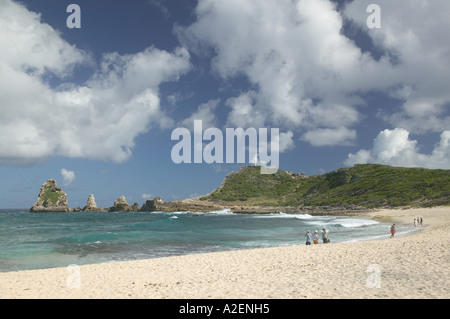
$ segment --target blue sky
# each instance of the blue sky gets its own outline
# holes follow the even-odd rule
[[[203,128],[280,128],[280,168],[313,175],[360,163],[377,163],[398,166],[450,169],[450,44],[448,40],[450,3],[446,1],[375,1],[285,0],[272,1],[152,0],[115,1],[61,0],[0,0],[0,139],[0,206],[7,208],[29,208],[35,203],[40,186],[49,178],[55,179],[68,195],[70,207],[84,206],[89,194],[93,193],[99,206],[110,207],[118,196],[125,195],[129,203],[143,203],[146,198],[160,196],[167,201],[206,194],[219,186],[226,174],[244,165],[235,163],[209,164],[174,164],[171,158],[171,149],[178,141],[171,141],[171,132],[178,127],[192,128],[193,119],[203,120]],[[75,2],[81,9],[81,28],[68,28],[66,7]],[[367,6],[375,2],[380,8],[380,28],[369,28]]]

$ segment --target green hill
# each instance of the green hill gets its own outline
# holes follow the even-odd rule
[[[279,170],[274,175],[260,175],[260,168],[256,166],[243,166],[239,171],[228,174],[224,180],[221,187],[200,199],[225,205],[272,206],[342,206],[356,205],[369,208],[382,207],[395,207],[402,206],[427,207],[443,205],[450,205],[450,170],[394,167],[382,165],[366,164],[347,168],[343,168],[321,175],[310,176]]]

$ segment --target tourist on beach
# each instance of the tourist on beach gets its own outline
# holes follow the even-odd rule
[[[393,224],[390,229],[391,235],[390,239],[391,238],[393,238],[396,232],[395,225],[396,224]]]
[[[421,224],[423,224],[423,220],[421,216],[420,219],[420,226],[424,226]]]
[[[418,220],[414,219],[414,227],[417,227],[417,221]]]
[[[312,237],[312,233],[311,235],[310,230],[307,230],[306,235],[305,233],[306,241],[306,245],[311,245]]]
[[[313,240],[314,244],[318,244],[318,232],[319,231],[315,230],[313,236]]]
[[[322,231],[322,237],[323,243],[329,243],[329,239],[328,232],[327,234],[325,227]]]

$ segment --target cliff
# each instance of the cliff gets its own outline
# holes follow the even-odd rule
[[[55,180],[49,179],[41,186],[37,201],[30,209],[30,212],[67,212],[72,210],[68,205],[67,194],[63,192],[62,188],[58,187]]]

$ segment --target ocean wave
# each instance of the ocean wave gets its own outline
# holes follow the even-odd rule
[[[235,214],[230,210],[232,209],[226,208],[221,210],[215,211],[209,211],[208,214],[224,215],[228,215]]]
[[[307,214],[294,214],[296,215],[291,215],[294,217],[298,219],[303,219],[301,220],[310,219],[314,217],[314,216]]]
[[[263,215],[259,214],[255,215],[255,218],[287,218],[292,219],[292,218],[304,220],[313,218],[314,216],[307,214],[289,214],[281,212],[280,213],[264,214]]]
[[[333,222],[337,223],[346,228],[356,228],[361,227],[375,225],[380,223],[378,222],[373,220],[367,219],[354,219],[350,218],[348,219],[337,219]]]
[[[188,211],[179,211],[167,212],[159,211],[155,211],[151,213],[154,215],[158,214],[163,215],[183,215],[192,214],[192,212]]]
[[[346,228],[356,228],[368,226],[371,226],[379,224],[379,222],[373,220],[367,219],[345,218],[338,218],[333,220],[327,219],[316,219],[312,221],[305,221],[305,224],[309,225],[320,226],[330,226],[335,225],[340,226]]]

